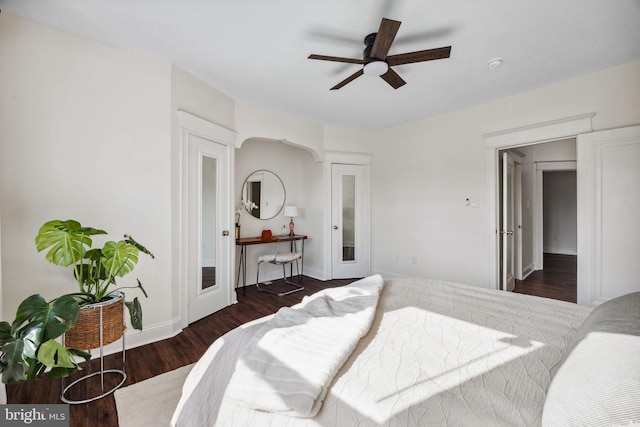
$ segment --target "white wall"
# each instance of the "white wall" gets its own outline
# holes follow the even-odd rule
[[[544,253],[572,255],[577,255],[577,210],[576,187],[576,171],[548,171],[543,173],[543,249]]]
[[[139,278],[149,293],[148,300],[131,290],[129,296],[141,296],[145,325],[156,325],[168,321],[171,311],[171,225],[170,98],[170,65],[155,59],[127,52],[38,25],[3,13],[0,17],[0,60],[2,66],[0,85],[0,196],[2,215],[2,272],[4,315],[11,318],[21,299],[35,293],[43,293],[47,299],[78,289],[70,270],[49,264],[42,253],[36,253],[34,238],[40,226],[50,219],[78,219],[83,225],[106,229],[112,239],[121,239],[123,234],[129,233],[155,253],[155,261],[142,256],[135,273],[125,278],[125,284]]]
[[[415,274],[490,286],[489,243],[495,236],[495,229],[488,219],[490,206],[486,205],[488,175],[484,134],[594,112],[593,124],[594,130],[627,126],[640,122],[640,62],[636,61],[503,99],[377,132],[372,137],[370,147],[374,155],[372,169],[373,265],[375,271],[393,275]],[[477,208],[465,206],[466,196],[479,201]],[[413,257],[417,257],[417,264],[412,263]]]

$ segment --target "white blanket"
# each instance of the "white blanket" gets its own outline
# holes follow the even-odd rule
[[[249,426],[272,427],[316,427],[349,426],[369,427],[446,426],[539,426],[547,387],[558,364],[563,358],[567,344],[591,309],[574,304],[466,285],[419,278],[396,278],[385,283],[374,319],[369,331],[358,343],[331,383],[318,413],[310,419],[250,409],[226,398],[225,393],[238,358],[268,318],[260,319],[233,330],[215,342],[192,370],[183,387],[183,394],[171,424],[178,427],[226,427]]]
[[[268,322],[261,327],[239,359],[225,395],[229,399],[248,408],[305,418],[314,416],[319,410],[331,381],[352,352],[360,338],[366,334],[373,320],[380,293],[384,283],[382,277],[377,274],[344,287],[327,289],[304,299],[296,306],[283,308]]]

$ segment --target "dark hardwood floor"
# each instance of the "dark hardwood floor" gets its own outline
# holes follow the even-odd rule
[[[130,385],[197,361],[211,344],[219,337],[239,325],[275,312],[283,306],[290,306],[301,301],[303,297],[328,287],[343,286],[357,279],[344,280],[320,281],[304,276],[302,284],[306,287],[303,291],[280,297],[267,293],[257,291],[255,286],[248,286],[245,293],[239,291],[238,303],[217,312],[192,324],[175,337],[126,350],[126,367],[127,379],[124,386]],[[7,386],[8,403],[22,403],[47,404],[62,403],[60,397],[63,380],[65,385],[70,383],[69,379],[44,379]],[[115,399],[112,394],[104,398],[90,403],[70,406],[70,427],[90,426],[95,427],[118,427]],[[95,376],[96,381],[92,380],[83,382],[73,388],[66,397],[79,400],[84,396],[94,396],[99,394],[100,384]],[[120,355],[105,356],[105,368],[116,369],[122,367],[122,359]],[[98,360],[93,360],[83,372],[95,372],[98,368]],[[107,389],[118,380],[116,375],[106,377],[105,385]],[[281,281],[274,281],[271,286],[279,286]]]
[[[514,292],[561,300],[576,303],[577,299],[577,257],[572,255],[549,254],[545,252],[544,257],[544,269],[535,271],[528,276],[524,281],[516,281]]]
[[[280,297],[268,293],[258,292],[255,286],[248,286],[245,293],[239,291],[239,302],[192,324],[175,337],[132,349],[126,350],[126,366],[127,378],[125,386],[133,384],[197,361],[211,344],[223,334],[244,323],[275,312],[281,307],[295,304],[301,301],[303,297],[328,287],[343,286],[357,279],[334,280],[323,282],[305,276],[303,279],[304,291]],[[545,270],[532,273],[526,280],[517,282],[515,292],[540,296],[575,302],[576,298],[576,266],[575,257],[557,255],[549,256],[545,255]],[[62,382],[69,384],[69,379],[46,379],[7,386],[8,403],[33,403],[44,404],[61,403],[60,398]],[[87,404],[70,405],[70,427],[88,426],[97,427],[118,427],[115,399],[112,394],[104,398]],[[68,393],[67,397],[79,399],[83,396],[99,394],[99,383],[92,380],[73,388],[77,396]],[[105,357],[105,366],[112,369],[121,367],[121,356],[113,355]],[[99,361],[95,360],[85,369],[85,373],[97,370]],[[274,281],[272,286],[279,286],[281,281]],[[110,387],[110,377],[106,388]]]

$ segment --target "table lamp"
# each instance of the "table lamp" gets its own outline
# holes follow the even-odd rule
[[[294,226],[293,217],[297,217],[299,215],[297,206],[285,206],[284,211],[284,216],[286,217],[290,217],[289,230],[290,230],[289,235],[292,236],[295,234],[294,231]]]

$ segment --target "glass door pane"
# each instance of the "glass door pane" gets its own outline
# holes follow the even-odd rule
[[[202,271],[200,291],[216,286],[217,281],[216,268],[216,240],[217,220],[216,216],[217,208],[217,160],[214,158],[203,156],[201,162],[202,177],[201,188],[201,249]]]
[[[342,178],[342,261],[355,261],[355,198],[356,180],[354,175],[343,175]]]

